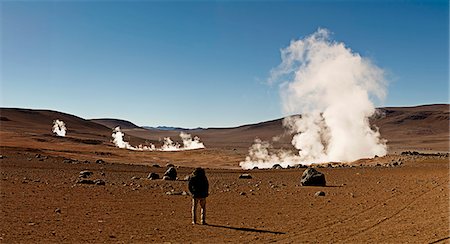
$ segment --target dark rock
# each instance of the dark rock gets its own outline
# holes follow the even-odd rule
[[[301,179],[301,185],[304,186],[325,186],[326,184],[325,175],[322,173],[313,168],[307,168],[303,173]]]
[[[0,159],[3,159],[7,157],[3,155],[0,155]]]
[[[70,159],[65,159],[64,158],[63,163],[71,163],[74,162]]]
[[[245,196],[247,194],[244,192],[240,192],[240,195]]]
[[[274,164],[272,167],[272,169],[283,169],[283,167],[279,164]]]
[[[325,196],[326,195],[325,192],[321,191],[319,191],[315,193],[315,196]]]
[[[252,168],[254,169],[252,170],[256,170],[260,169],[256,166]]]
[[[130,179],[133,180],[139,180],[141,178],[137,176],[134,176]]]
[[[177,176],[177,172],[175,168],[176,167],[169,167],[165,173],[164,172],[163,179],[167,178],[165,179],[167,180],[176,180]]]
[[[79,184],[94,184],[96,183],[92,180],[85,179],[81,179],[76,182]]]
[[[152,167],[159,168],[160,168],[162,167],[158,164],[153,164]]]
[[[295,164],[295,168],[308,168],[308,166],[301,164],[297,164],[296,166]]]
[[[53,211],[56,213],[60,214],[61,213],[61,209],[59,208],[57,208]]]
[[[99,164],[103,164],[106,162],[104,161],[105,160],[100,159],[96,160],[96,163]]]
[[[149,173],[149,175],[147,177],[148,179],[153,180],[160,179],[160,178],[159,174],[155,173]]]
[[[166,168],[176,167],[173,165],[175,164],[169,163],[168,163],[167,165],[166,163]]]
[[[94,183],[97,185],[104,185],[107,183],[103,180],[101,179],[98,179],[94,180]]]
[[[94,173],[92,172],[87,170],[83,170],[85,171],[81,171],[79,174],[80,179],[81,178],[85,178],[89,177]]]
[[[252,179],[252,176],[249,174],[241,174],[239,177],[239,179]]]

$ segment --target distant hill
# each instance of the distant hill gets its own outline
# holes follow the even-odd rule
[[[173,131],[183,131],[198,130],[202,130],[205,129],[200,127],[196,128],[183,128],[179,127],[161,126],[154,127],[148,126],[142,126],[142,128],[153,130]]]
[[[63,120],[68,128],[68,135],[83,138],[101,139],[106,142],[111,141],[111,129],[119,125],[126,135],[126,139],[134,145],[144,142],[160,143],[162,138],[169,136],[176,141],[180,141],[179,135],[181,131],[185,131],[193,136],[199,136],[202,142],[204,142],[207,148],[217,148],[237,150],[241,152],[246,151],[256,138],[272,141],[275,136],[276,140],[272,143],[275,147],[292,148],[291,144],[292,136],[283,126],[283,118],[279,119],[252,124],[229,128],[206,128],[188,129],[173,127],[159,127],[155,128],[138,126],[129,121],[116,119],[102,119],[86,120],[79,117],[55,111],[11,108],[0,108],[0,131],[14,131],[18,133],[38,133],[50,135],[53,121],[57,119]],[[377,114],[372,117],[370,121],[372,125],[378,127],[383,138],[388,139],[389,152],[398,152],[404,150],[422,150],[449,151],[449,104],[434,104],[409,107],[386,107],[377,109]]]
[[[125,120],[117,119],[105,118],[101,118],[99,119],[91,119],[90,121],[100,124],[109,128],[113,129],[118,126],[120,126],[121,129],[135,129],[142,128],[129,121]]]

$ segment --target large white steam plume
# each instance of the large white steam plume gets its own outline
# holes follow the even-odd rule
[[[120,129],[120,127],[116,127],[113,131],[112,135],[114,144],[119,148],[123,148],[131,150],[146,151],[176,151],[191,150],[205,148],[204,144],[200,140],[196,135],[192,140],[191,135],[183,132],[180,133],[180,136],[183,142],[183,147],[178,143],[174,142],[170,137],[165,137],[163,141],[161,148],[157,148],[151,143],[150,146],[146,146],[140,145],[137,147],[132,146],[129,142],[124,141],[123,137],[124,133]]]
[[[58,119],[53,121],[53,126],[52,131],[58,136],[65,137],[66,133],[66,129],[67,131],[65,124],[62,120],[58,120]]]
[[[299,151],[297,155],[286,153],[282,155],[277,154],[275,159],[262,142],[258,142],[250,148],[249,155],[244,162],[240,163],[241,167],[248,169],[255,167],[266,168],[276,163],[282,162],[289,165],[299,163],[306,164],[330,162],[349,162],[359,159],[385,155],[387,150],[385,140],[381,139],[378,129],[373,130],[369,123],[369,117],[375,113],[375,108],[370,99],[374,98],[383,99],[385,95],[385,86],[384,71],[372,63],[369,59],[362,57],[341,43],[330,40],[328,30],[319,28],[315,33],[301,40],[292,41],[289,46],[281,51],[282,63],[271,72],[270,82],[276,82],[281,81],[280,94],[284,112],[288,114],[299,114],[303,115],[288,117],[284,122],[285,126],[295,133],[291,143]],[[258,150],[263,149],[262,154]]]

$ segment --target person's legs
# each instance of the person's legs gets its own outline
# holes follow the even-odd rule
[[[200,198],[199,201],[200,199],[201,211],[201,222],[202,224],[206,224],[206,198]]]
[[[196,222],[197,203],[197,199],[196,198],[192,198],[192,224],[195,224]]]

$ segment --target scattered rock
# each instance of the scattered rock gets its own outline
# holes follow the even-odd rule
[[[103,180],[101,179],[98,179],[94,180],[94,183],[97,185],[104,185],[107,183]]]
[[[191,175],[186,175],[184,178],[185,181],[189,181],[191,177]]]
[[[0,159],[3,159],[7,157],[3,155],[0,155]]]
[[[159,174],[155,173],[149,173],[149,175],[147,177],[148,179],[153,180],[160,179],[160,178]]]
[[[37,154],[36,153],[35,158],[39,158],[37,159],[41,158],[41,154]]]
[[[67,163],[71,164],[73,161],[70,159],[65,159],[64,158],[63,163]]]
[[[100,159],[96,160],[96,163],[99,164],[103,164],[106,162],[104,161],[105,160]]]
[[[156,168],[160,168],[162,167],[158,164],[153,164],[152,167]]]
[[[189,194],[188,193],[184,191],[176,191],[173,189],[170,191],[166,192],[166,195],[181,195],[185,196]]]
[[[272,167],[272,169],[283,169],[283,167],[279,164],[274,164]]]
[[[93,172],[86,170],[82,171],[79,173],[79,178],[86,178],[91,176],[92,174],[93,176]]]
[[[239,179],[252,179],[252,176],[249,174],[241,174],[239,177]]]
[[[304,186],[325,186],[326,184],[325,175],[322,173],[313,168],[307,168],[303,173],[301,179],[301,185]]]
[[[297,164],[296,166],[295,164],[295,168],[308,168],[308,166],[301,164]]]
[[[171,166],[173,167],[169,167],[165,173],[164,172],[163,180],[176,180],[177,176],[177,172],[175,168],[175,167]]]
[[[256,166],[252,168],[254,169],[252,170],[256,170],[260,169]]]
[[[79,184],[94,184],[96,183],[92,180],[85,179],[81,179],[76,182]]]
[[[325,192],[321,191],[319,191],[315,193],[315,196],[325,196],[326,195]]]
[[[61,214],[61,209],[60,208],[57,208],[53,211],[56,212],[54,213]]]
[[[166,163],[166,168],[176,167],[173,165],[175,164],[169,163],[168,163],[167,165]]]
[[[240,192],[240,195],[245,196],[247,194],[244,192]]]
[[[139,180],[141,178],[137,176],[134,176],[130,179],[133,180]]]

